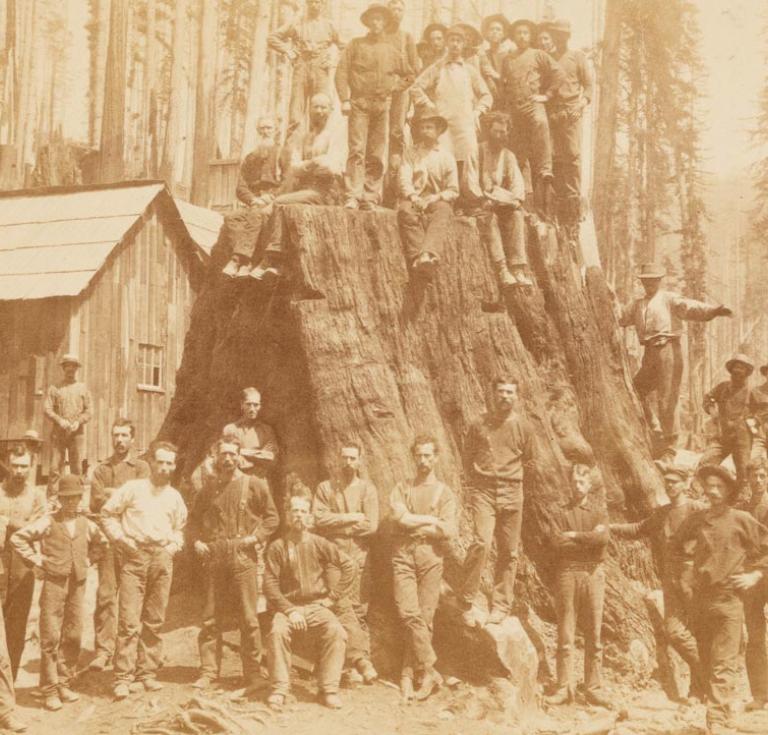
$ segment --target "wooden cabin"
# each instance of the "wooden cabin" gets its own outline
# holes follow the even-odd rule
[[[173,199],[162,181],[144,181],[115,184],[0,192],[0,441],[6,444],[35,428],[44,440],[41,465],[44,475],[48,469],[50,422],[44,418],[43,409],[47,387],[61,378],[59,360],[63,353],[76,353],[83,364],[79,375],[93,396],[94,414],[86,429],[86,457],[90,466],[111,454],[110,426],[115,417],[128,416],[136,422],[136,448],[145,449],[159,430],[172,398],[193,303],[203,283],[207,261],[221,225],[220,214]]]

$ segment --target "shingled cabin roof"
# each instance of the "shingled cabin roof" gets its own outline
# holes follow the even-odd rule
[[[132,236],[152,205],[156,203],[158,215],[165,225],[181,234],[203,259],[209,257],[223,219],[218,213],[172,198],[163,181],[134,181],[109,184],[23,190],[0,193],[0,301],[77,296],[92,282],[116,247]]]

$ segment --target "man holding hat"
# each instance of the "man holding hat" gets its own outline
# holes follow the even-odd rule
[[[348,116],[348,157],[346,173],[346,208],[372,209],[381,200],[383,175],[386,167],[386,154],[389,135],[389,118],[392,96],[405,72],[399,52],[387,37],[386,29],[394,24],[392,13],[385,5],[374,3],[361,14],[361,22],[370,30],[366,36],[353,39],[343,51],[336,71],[335,82],[343,114]]]
[[[697,603],[691,606],[691,627],[697,639],[703,671],[708,684],[706,724],[712,734],[730,732],[728,725],[730,706],[735,699],[744,614],[742,595],[755,587],[765,576],[768,566],[768,530],[748,513],[731,507],[738,493],[738,483],[732,474],[723,466],[703,465],[696,473],[711,508],[692,515],[684,522],[671,544],[673,554],[684,556],[693,548],[692,598]]]
[[[442,116],[426,114],[415,117],[412,121],[414,144],[406,152],[399,171],[399,191],[398,220],[401,239],[405,247],[407,260],[413,272],[427,278],[431,277],[439,261],[452,217],[453,204],[459,193],[457,167],[452,155],[439,147],[438,138],[447,128],[447,121]]]
[[[549,105],[549,121],[552,135],[554,184],[560,210],[559,215],[560,222],[570,228],[577,227],[580,219],[581,175],[581,162],[580,157],[582,134],[582,117],[584,109],[590,104],[593,94],[593,76],[586,55],[578,49],[568,49],[568,41],[571,35],[571,24],[567,19],[557,19],[542,26],[551,36],[555,45],[552,55],[563,72],[564,81]]]
[[[49,495],[55,495],[56,484],[68,459],[70,472],[81,474],[85,447],[84,425],[91,419],[92,405],[91,395],[84,383],[77,381],[76,376],[81,364],[78,358],[72,354],[64,354],[59,362],[65,375],[61,382],[48,388],[44,409],[45,416],[52,422],[51,443],[52,451],[49,484]]]
[[[709,321],[718,316],[731,316],[731,310],[723,305],[713,305],[683,297],[676,293],[661,289],[661,283],[666,274],[664,267],[652,263],[642,265],[638,276],[646,294],[622,309],[619,318],[620,326],[635,328],[638,339],[644,348],[640,369],[634,377],[634,384],[644,409],[646,418],[652,426],[656,421],[650,402],[650,394],[657,392],[660,425],[666,454],[674,455],[676,436],[676,408],[679,396],[683,365],[683,357],[680,342],[682,331],[682,321]]]
[[[753,414],[752,393],[748,384],[749,376],[754,372],[754,364],[749,357],[741,353],[736,353],[726,362],[725,366],[731,378],[716,385],[704,398],[704,410],[717,419],[718,434],[709,439],[700,461],[700,465],[719,464],[729,456],[732,456],[740,488],[745,487],[747,479],[747,466],[750,460],[752,445],[752,434],[747,421]]]
[[[501,101],[499,94],[499,84],[501,80],[501,73],[504,60],[509,51],[505,43],[510,36],[510,25],[506,18],[503,14],[496,14],[484,18],[481,25],[481,33],[489,47],[480,52],[480,67],[481,73],[494,99],[494,109],[500,109]]]
[[[549,124],[545,105],[553,99],[564,80],[563,74],[556,62],[545,52],[530,45],[537,26],[529,20],[522,19],[514,22],[510,28],[511,36],[517,48],[504,58],[501,75],[501,87],[502,97],[512,117],[513,129],[513,149],[521,166],[528,161],[532,185],[539,207],[549,214],[549,193],[553,176],[552,153]]]
[[[423,69],[425,69],[443,57],[446,52],[446,35],[448,30],[447,26],[440,23],[431,23],[424,28],[421,39],[416,46],[417,52],[421,60]]]
[[[489,110],[493,103],[493,98],[477,67],[466,59],[464,54],[469,45],[469,32],[463,23],[450,28],[447,35],[447,55],[427,69],[416,79],[411,91],[414,102],[419,113],[425,111],[442,116],[448,123],[448,134],[444,139],[445,148],[451,152],[457,163],[462,194],[480,195],[477,168],[478,146],[477,132],[481,115]]]
[[[40,646],[41,650],[40,689],[45,699],[45,708],[54,711],[62,708],[62,703],[76,702],[80,698],[70,687],[75,677],[80,650],[83,621],[83,604],[89,558],[94,561],[100,554],[106,541],[96,524],[77,511],[84,492],[80,476],[71,474],[61,477],[58,496],[61,507],[55,514],[47,514],[14,533],[11,540],[14,549],[43,581],[40,603]]]
[[[690,668],[690,695],[704,700],[705,686],[697,644],[689,626],[690,591],[684,586],[692,570],[692,560],[689,555],[680,555],[671,548],[671,541],[684,522],[693,514],[703,510],[705,506],[699,502],[690,500],[688,493],[689,474],[685,468],[657,462],[657,466],[662,472],[669,503],[659,506],[644,520],[632,523],[610,524],[611,534],[619,538],[633,539],[646,538],[650,541],[662,588],[664,611],[664,626],[668,644],[673,647]]]

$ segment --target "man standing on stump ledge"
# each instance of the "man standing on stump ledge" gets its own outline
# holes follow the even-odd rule
[[[494,382],[494,410],[483,415],[471,425],[467,436],[465,453],[468,473],[471,479],[470,502],[473,520],[474,536],[465,561],[466,579],[461,597],[464,608],[463,619],[466,625],[473,628],[477,623],[473,604],[480,587],[482,576],[489,558],[494,537],[497,541],[497,558],[488,624],[501,624],[510,613],[513,601],[523,514],[523,483],[526,466],[532,461],[533,451],[532,433],[528,421],[518,410],[518,384],[516,380],[504,377]]]
[[[255,475],[268,478],[275,465],[278,453],[278,445],[276,436],[272,427],[258,419],[262,404],[260,391],[253,387],[249,387],[242,390],[241,417],[237,422],[226,425],[222,431],[222,436],[235,436],[240,443],[239,462],[239,467],[242,472],[248,475]]]
[[[666,457],[674,459],[677,436],[676,427],[676,410],[680,389],[683,367],[683,358],[681,345],[682,321],[709,321],[718,316],[732,316],[731,310],[723,305],[713,305],[683,297],[676,293],[661,289],[661,283],[666,274],[664,267],[654,264],[643,264],[638,275],[646,294],[622,309],[619,320],[621,326],[635,328],[639,340],[644,348],[641,365],[634,378],[634,384],[641,401],[649,425],[659,427]],[[650,401],[650,394],[657,392],[659,416],[656,420]]]
[[[433,275],[443,251],[453,212],[453,203],[459,195],[458,177],[456,163],[452,155],[439,147],[438,138],[447,128],[447,121],[439,115],[426,115],[415,118],[412,123],[415,145],[408,149],[401,164],[399,175],[400,201],[398,208],[398,222],[407,260],[414,274],[430,279]]]

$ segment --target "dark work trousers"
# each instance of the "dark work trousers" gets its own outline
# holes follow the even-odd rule
[[[322,93],[332,99],[330,68],[327,53],[323,53],[321,57],[313,58],[309,55],[301,55],[294,61],[292,74],[289,119],[289,124],[304,124],[308,102],[315,94]]]
[[[41,653],[40,676],[40,690],[45,697],[58,694],[59,687],[68,687],[76,673],[81,644],[83,620],[83,603],[85,588],[85,579],[78,581],[74,574],[67,577],[47,575],[44,580],[40,599],[40,641]]]
[[[140,547],[137,551],[121,552],[118,629],[114,664],[115,678],[118,683],[127,683],[134,679],[138,680],[153,679],[163,663],[161,629],[164,623],[172,579],[173,563],[171,555],[161,547]]]
[[[73,474],[81,474],[85,451],[85,435],[82,427],[75,433],[68,433],[55,427],[51,434],[51,459],[47,493],[49,498],[55,496],[58,491],[58,481],[63,471],[67,460],[69,464],[69,471]]]
[[[2,552],[2,563],[3,573],[0,582],[2,586],[3,615],[5,622],[5,633],[12,672],[14,681],[18,671],[25,644],[27,623],[34,591],[34,573],[16,552],[6,546],[6,550]]]
[[[552,151],[549,123],[544,103],[530,102],[523,107],[512,112],[513,133],[511,138],[512,148],[522,170],[526,161],[529,163],[532,180],[535,182],[545,176],[551,176],[553,172]]]
[[[344,553],[351,557],[355,565],[355,575],[349,589],[345,591],[333,610],[347,633],[346,664],[353,665],[362,660],[370,660],[370,637],[367,622],[367,616],[371,584],[370,563],[367,551],[352,543],[349,538],[335,540]],[[330,566],[327,573],[329,586],[335,587],[340,575],[338,568]]]
[[[462,596],[464,604],[468,606],[472,604],[480,587],[482,576],[490,556],[493,540],[495,536],[497,554],[493,589],[490,603],[491,609],[509,613],[514,599],[514,586],[518,563],[518,553],[521,535],[523,503],[521,486],[516,493],[518,499],[510,503],[499,504],[497,500],[486,493],[476,490],[471,500],[474,534],[472,543],[468,550],[464,566],[466,576]]]
[[[768,601],[768,583],[763,578],[757,585],[744,596],[744,611],[747,634],[746,657],[746,665],[752,698],[759,702],[768,702],[768,656],[766,652],[766,629],[765,606]]]
[[[525,245],[525,224],[523,209],[500,205],[494,205],[492,209],[484,212],[477,217],[477,224],[482,239],[488,249],[489,255],[497,271],[503,267],[518,267],[526,265],[528,261]]]
[[[676,423],[676,409],[680,391],[683,366],[682,350],[679,339],[672,338],[663,343],[645,345],[640,368],[634,378],[634,384],[648,420],[651,424],[653,413],[650,402],[650,393],[657,392],[658,417],[667,446],[673,446],[677,436]]]
[[[433,621],[439,601],[441,582],[443,574],[443,555],[427,540],[403,537],[395,542],[392,559],[395,605],[400,619],[406,630],[406,638],[403,665],[421,672],[434,667],[436,656],[432,644]]]
[[[257,249],[260,243],[262,231],[265,227],[269,217],[261,208],[247,208],[237,210],[226,215],[224,219],[224,226],[232,246],[232,256],[236,255],[246,260],[252,260],[257,253]]]
[[[368,98],[360,97],[351,99],[351,108],[348,119],[348,156],[345,179],[347,197],[359,201],[365,200],[375,203],[382,201],[383,177],[386,169],[389,127],[390,98]]]
[[[576,224],[580,218],[581,174],[582,113],[579,106],[571,106],[554,110],[550,116],[550,123],[553,146],[553,167],[555,192],[559,201],[561,211],[565,216],[564,224]]]
[[[750,460],[752,449],[752,435],[743,420],[742,425],[728,433],[709,439],[698,465],[712,464],[718,465],[731,454],[739,484],[743,489],[747,482],[747,468]]]
[[[234,614],[240,630],[240,653],[245,686],[252,686],[258,677],[261,652],[261,638],[257,606],[259,594],[256,563],[244,564],[231,560],[204,565],[204,597],[203,620],[198,639],[202,676],[217,678],[220,662],[218,654],[227,619]]]
[[[273,693],[285,695],[290,691],[291,645],[294,635],[307,636],[317,647],[318,658],[316,669],[317,680],[320,691],[325,694],[333,694],[338,692],[345,654],[346,638],[345,630],[336,616],[332,611],[318,604],[309,604],[302,607],[307,624],[307,630],[300,632],[292,631],[287,615],[280,612],[275,614],[267,640],[267,654],[271,688]]]
[[[557,659],[557,679],[558,689],[575,690],[574,673],[574,651],[577,620],[582,616],[585,646],[584,675],[586,691],[600,690],[602,669],[602,645],[601,632],[605,585],[605,577],[603,564],[585,563],[568,563],[561,568],[557,575],[555,604],[556,608],[558,636]]]
[[[700,659],[707,684],[707,725],[726,722],[729,714],[729,704],[735,700],[738,681],[739,654],[744,618],[744,609],[742,601],[734,590],[718,588],[701,592],[695,595],[696,604],[692,608],[692,628],[698,643]]]
[[[450,203],[443,201],[439,201],[429,205],[424,212],[417,212],[410,201],[404,200],[398,204],[398,220],[401,239],[405,247],[405,252],[408,263],[412,264],[415,259],[426,252],[439,258],[443,255],[445,241],[449,231],[453,211]]]
[[[94,618],[95,640],[95,651],[97,656],[104,656],[107,661],[111,661],[115,651],[115,645],[117,630],[117,608],[119,577],[119,563],[118,552],[111,543],[103,553],[98,562],[98,583]]]
[[[0,718],[5,718],[12,712],[15,706],[14,675],[12,672],[10,659],[6,641],[6,628],[0,612]]]

